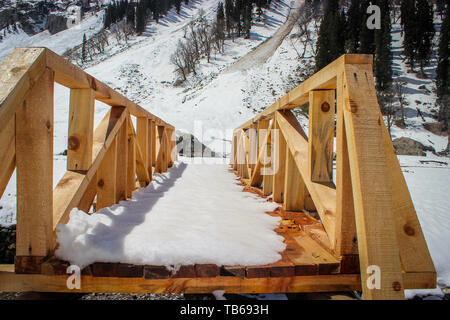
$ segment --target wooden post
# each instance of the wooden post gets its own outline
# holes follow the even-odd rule
[[[274,149],[275,153],[273,158],[274,164],[275,174],[273,178],[273,201],[275,202],[282,203],[284,198],[285,173],[286,161],[286,142],[275,118],[274,127],[274,131],[276,139],[275,140],[276,145]]]
[[[332,245],[337,256],[355,255],[358,253],[355,216],[350,169],[347,141],[344,119],[344,76],[343,71],[337,76],[337,114],[336,137],[336,190],[337,196],[335,241]]]
[[[134,136],[131,129],[129,127],[128,129],[128,135],[127,139],[128,145],[128,150],[127,173],[127,198],[131,198],[132,196],[132,192],[135,190],[136,186],[136,146]],[[132,121],[127,121],[129,126],[131,122]]]
[[[344,115],[354,199],[362,284],[364,299],[404,299],[404,288],[393,205],[391,184],[382,128],[384,124],[378,105],[375,86],[373,82],[372,65],[345,65],[345,102]],[[368,281],[374,265],[379,270],[380,288],[378,289],[369,287]]]
[[[4,191],[7,186],[10,179],[14,171],[16,164],[16,158],[15,151],[16,139],[15,137],[16,133],[15,128],[16,120],[14,114],[9,121],[6,126],[0,133],[0,146],[4,146],[4,148],[0,154],[0,163],[2,164],[0,167],[0,199],[2,196]]]
[[[152,128],[154,121],[150,120],[148,120],[148,137],[147,141],[148,145],[147,150],[148,153],[147,158],[147,167],[149,174],[149,176],[153,176],[153,152],[154,152],[153,148],[154,130],[152,130]]]
[[[306,188],[302,178],[291,151],[286,147],[286,152],[285,179],[283,208],[287,211],[302,211],[304,208]]]
[[[95,197],[97,194],[97,175],[95,174],[90,182],[81,199],[77,207],[78,209],[88,213],[94,201]]]
[[[116,162],[117,154],[117,136],[113,142],[110,146],[106,153],[98,170],[97,175],[97,211],[105,207],[111,206],[116,203],[116,178],[117,160]]]
[[[149,146],[149,140],[148,142],[149,134],[149,126],[148,119],[144,117],[138,117],[137,120],[137,140],[142,154],[142,158],[144,165],[148,172],[149,154],[148,148]],[[152,180],[152,176],[150,171],[149,174],[150,181]]]
[[[333,181],[333,144],[335,128],[335,94],[334,90],[327,90],[323,91],[311,91],[309,97],[310,101],[309,106],[309,137],[308,141],[309,145],[309,169],[311,181],[316,182],[323,182],[327,183]]]
[[[67,160],[67,170],[78,171],[87,171],[92,163],[94,124],[95,92],[91,89],[71,89],[70,94],[69,122]]]
[[[271,145],[272,133],[268,132],[267,140],[266,151],[264,154],[264,168],[262,169],[263,179],[263,192],[264,196],[268,196],[268,195],[272,194],[273,188],[273,181],[272,168],[273,164],[272,153],[272,143]]]
[[[53,250],[53,147],[54,115],[53,99],[54,87],[54,74],[52,70],[46,68],[22,104],[17,107],[16,116],[16,152],[17,174],[17,222],[16,257],[25,256],[45,257]]]
[[[128,142],[127,125],[128,121],[124,121],[117,135],[117,144],[116,177],[116,194],[115,198],[116,202],[122,201],[127,199],[127,179],[128,171],[127,173],[128,155]]]
[[[167,170],[167,160],[168,162],[167,155],[167,138],[166,131],[164,126],[158,126],[157,128],[158,134],[157,141],[157,145],[159,145],[158,152],[155,169],[155,172],[160,173],[166,172]]]

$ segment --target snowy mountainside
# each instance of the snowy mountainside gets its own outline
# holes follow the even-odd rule
[[[263,64],[249,69],[226,72],[232,65],[257,48],[277,31],[286,20],[291,8],[298,7],[301,1],[273,0],[269,9],[265,11],[265,21],[254,21],[249,39],[238,38],[225,40],[225,53],[212,56],[210,63],[202,59],[195,75],[190,75],[186,81],[179,83],[175,68],[170,62],[170,57],[175,50],[178,41],[183,40],[189,24],[203,12],[204,17],[210,21],[215,18],[218,0],[190,0],[188,6],[183,3],[180,16],[173,9],[157,23],[151,20],[142,36],[135,37],[126,45],[111,42],[104,55],[95,58],[84,66],[86,71],[182,131],[191,133],[203,143],[220,154],[226,155],[230,152],[232,130],[281,97],[309,76],[314,65],[313,48],[307,47],[303,56],[298,56],[303,50],[299,27],[295,25],[269,59]],[[449,209],[448,194],[450,179],[450,162],[449,158],[437,157],[429,152],[426,158],[400,156],[400,160],[429,248],[437,269],[439,288],[450,287],[450,258],[445,244],[449,243]],[[446,147],[449,138],[425,130],[423,123],[435,124],[436,103],[435,86],[433,79],[436,62],[435,56],[426,70],[429,79],[420,79],[414,74],[408,72],[403,57],[403,42],[399,24],[393,24],[394,76],[405,81],[407,90],[406,127],[392,126],[392,138],[409,137],[434,148],[438,152]],[[101,30],[104,13],[100,12],[87,18],[78,26],[53,35],[45,31],[30,37],[25,32],[11,35],[0,43],[0,59],[4,58],[15,46],[46,46],[60,54],[80,44],[84,33],[89,37]],[[66,157],[61,154],[67,149],[67,127],[69,90],[56,84],[55,89],[55,109],[54,184],[59,181],[66,169]],[[14,174],[0,202],[0,224],[15,224],[16,187]],[[96,102],[95,127],[109,109],[106,105]],[[312,21],[308,26],[314,43],[317,36],[317,25]],[[308,119],[299,113],[298,118],[303,126],[307,129]],[[441,165],[419,162],[431,159],[445,163]],[[411,296],[421,292],[414,291],[407,293]]]

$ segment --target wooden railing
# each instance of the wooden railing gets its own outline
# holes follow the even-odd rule
[[[435,280],[435,270],[407,187],[379,108],[373,77],[373,58],[367,55],[344,55],[307,80],[252,119],[234,130],[231,161],[233,167],[245,183],[254,187],[261,187],[265,195],[272,195],[274,201],[281,203],[286,211],[317,211],[327,236],[328,250],[341,260],[359,254],[363,292],[365,299],[395,299],[404,298],[402,273],[412,273],[420,277],[430,274]],[[307,136],[290,110],[309,102],[309,127]],[[334,137],[336,137],[336,171],[333,170]],[[376,270],[380,270],[381,288],[377,289],[374,277],[378,276]],[[367,282],[374,282],[375,288]],[[337,182],[333,182],[334,174]]]
[[[89,213],[93,203],[96,210],[109,206],[131,197],[132,191],[151,182],[153,172],[165,172],[177,157],[174,127],[150,113],[101,82],[46,48],[17,48],[0,65],[0,198],[3,193],[13,172],[17,167],[17,230],[15,268],[18,273],[35,271],[28,269],[38,268],[45,257],[51,256],[57,246],[55,230],[58,223],[67,223],[70,211],[76,207]],[[67,171],[54,190],[53,181],[54,81],[70,89],[70,102],[68,134]],[[98,127],[94,131],[94,103],[96,99],[112,107]],[[133,126],[132,116],[137,117],[137,131]]]

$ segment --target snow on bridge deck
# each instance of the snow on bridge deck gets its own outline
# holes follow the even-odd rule
[[[133,193],[133,199],[101,210],[92,216],[76,209],[72,210],[69,224],[58,226],[58,241],[60,245],[56,253],[57,257],[83,267],[96,262],[115,262],[137,264],[174,266],[196,264],[239,265],[266,265],[277,261],[282,257],[279,253],[285,249],[284,238],[273,231],[279,224],[280,219],[269,215],[264,212],[272,211],[278,206],[254,194],[242,191],[243,187],[239,185],[236,177],[222,159],[222,164],[217,164],[217,159],[199,160],[202,164],[188,163],[188,158],[176,163],[166,174],[155,174],[153,182],[149,186]]]

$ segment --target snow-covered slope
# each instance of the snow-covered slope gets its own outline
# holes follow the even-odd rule
[[[273,1],[264,21],[254,21],[249,40],[242,39],[226,40],[224,54],[213,55],[209,64],[204,58],[197,69],[197,75],[190,75],[182,85],[174,86],[178,76],[170,62],[170,56],[175,50],[178,41],[183,39],[189,23],[199,17],[201,11],[207,19],[214,19],[218,0],[190,0],[187,6],[183,3],[180,16],[173,10],[157,24],[151,20],[143,36],[137,37],[124,47],[110,46],[103,57],[88,63],[86,71],[173,125],[179,130],[193,133],[199,140],[215,151],[225,155],[230,151],[232,130],[295,87],[301,81],[308,77],[313,63],[311,47],[306,49],[304,58],[299,58],[298,52],[303,52],[296,25],[265,63],[242,69],[230,67],[274,34],[285,21],[292,7],[296,6],[294,1],[287,0]],[[445,246],[450,240],[448,191],[450,187],[450,165],[434,166],[418,162],[423,158],[411,157],[399,157],[438,273],[441,287],[450,286],[450,260]],[[394,70],[395,74],[407,82],[407,110],[406,128],[392,127],[393,138],[410,137],[439,151],[447,146],[447,137],[437,135],[425,130],[422,123],[435,123],[433,116],[436,110],[433,78],[436,65],[435,57],[426,71],[429,79],[420,79],[414,74],[408,73],[402,55],[402,39],[398,23],[393,26]],[[0,44],[0,59],[7,55],[15,46],[47,46],[60,54],[81,43],[84,32],[88,37],[101,29],[102,13],[87,19],[78,27],[67,30],[52,36],[46,32],[30,37],[24,34],[12,35]],[[58,85],[55,88],[55,165],[54,184],[60,179],[65,170],[66,158],[60,154],[67,148],[67,127],[69,90]],[[15,224],[15,177],[14,175],[0,202],[0,224]],[[96,102],[95,124],[99,123],[109,107]],[[317,37],[315,26],[312,22],[309,26],[313,40]],[[308,122],[306,117],[300,115],[299,120],[305,126]],[[421,110],[424,120],[418,115],[416,107]],[[442,162],[450,163],[448,159],[438,158]],[[428,159],[435,157],[430,153]]]

